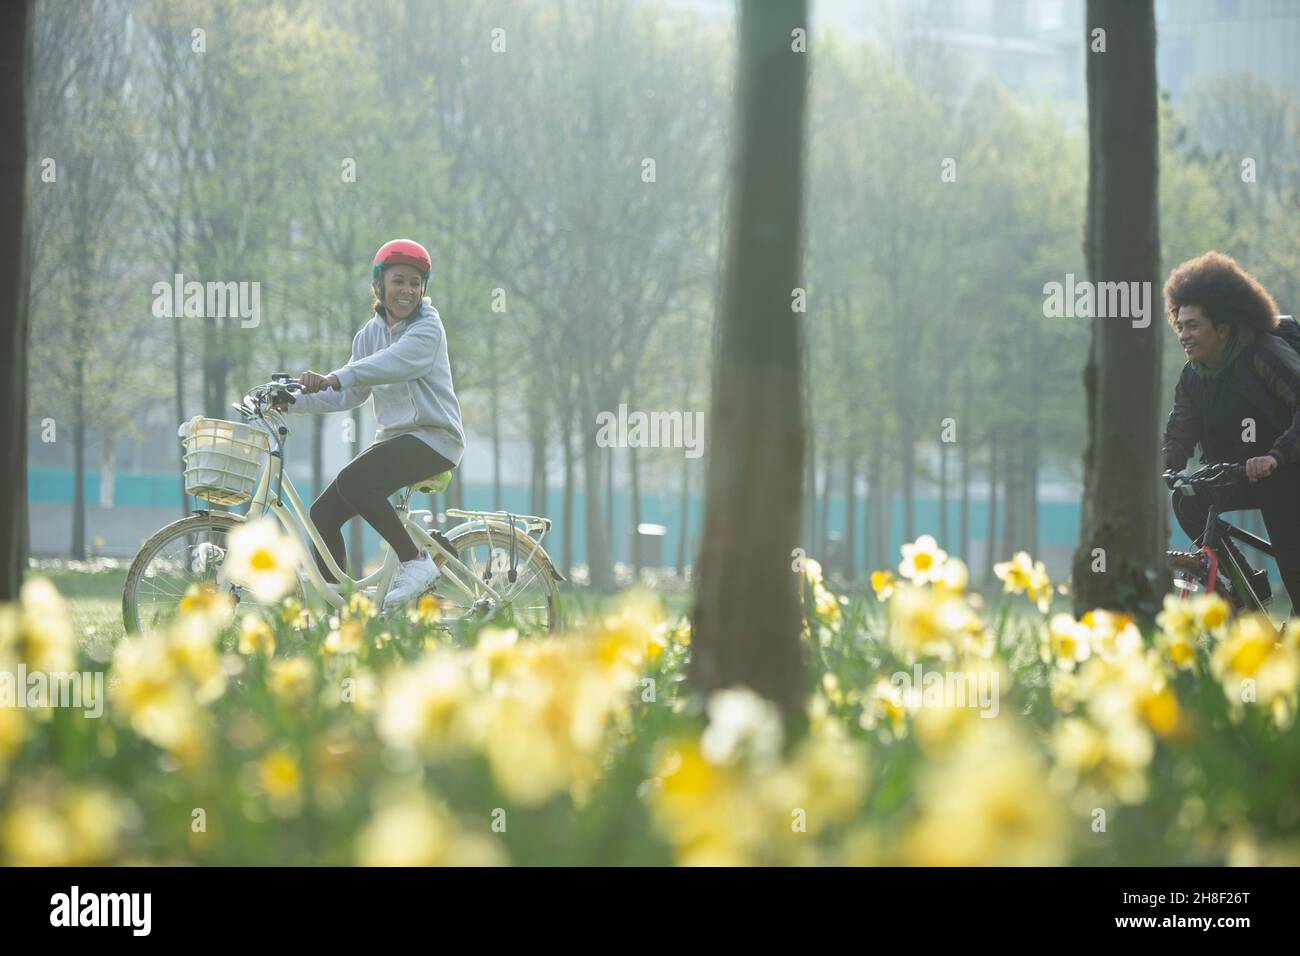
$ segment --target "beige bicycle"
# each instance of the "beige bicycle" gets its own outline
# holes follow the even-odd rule
[[[204,508],[159,530],[144,543],[128,571],[123,592],[123,620],[128,633],[162,626],[174,615],[189,587],[196,583],[216,586],[244,606],[257,603],[223,572],[229,534],[242,523],[272,514],[305,556],[298,569],[297,597],[301,602],[309,592],[335,608],[344,608],[353,593],[364,593],[381,608],[400,561],[385,541],[381,566],[369,575],[353,579],[337,566],[284,468],[284,449],[291,430],[273,404],[290,402],[301,386],[286,374],[275,374],[272,381],[256,387],[236,405],[243,422],[196,417],[181,426],[187,493],[219,507],[248,504],[247,514]],[[452,475],[446,471],[402,489],[395,507],[412,539],[431,554],[443,574],[434,586],[440,603],[438,624],[449,627],[468,622],[518,627],[521,632],[554,630],[558,625],[557,587],[564,579],[541,544],[552,524],[549,518],[496,511],[446,510],[446,516],[463,521],[438,537],[422,526],[434,524],[431,511],[409,509],[412,493],[438,493],[446,488]],[[328,583],[311,557],[313,544],[339,584]]]

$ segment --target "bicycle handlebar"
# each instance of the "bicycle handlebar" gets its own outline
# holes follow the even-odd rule
[[[1162,476],[1170,490],[1181,490],[1187,493],[1193,493],[1198,488],[1214,488],[1225,487],[1248,479],[1245,464],[1233,463],[1211,463],[1190,474],[1184,474],[1170,470],[1165,471]]]
[[[262,418],[269,405],[272,410],[277,402],[286,399],[290,405],[296,402],[293,393],[302,391],[302,384],[291,379],[285,373],[274,373],[272,381],[251,388],[240,403],[233,403],[232,407],[250,418]]]

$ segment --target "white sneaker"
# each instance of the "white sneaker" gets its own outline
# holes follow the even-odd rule
[[[424,592],[439,578],[441,573],[430,556],[426,552],[415,559],[400,564],[385,598],[383,609],[387,610],[407,602]]]

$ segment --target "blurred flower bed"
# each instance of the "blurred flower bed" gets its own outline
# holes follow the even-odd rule
[[[996,568],[1007,593],[995,608],[968,591],[965,567],[924,537],[905,547],[897,570],[876,572],[870,594],[836,595],[812,559],[801,562],[809,685],[806,733],[787,741],[778,711],[748,691],[736,688],[696,703],[685,680],[692,636],[686,620],[669,620],[653,591],[627,592],[577,630],[536,636],[491,626],[454,635],[431,625],[438,608],[430,596],[399,619],[382,619],[360,595],[341,613],[320,614],[283,599],[287,554],[268,538],[247,541],[240,572],[279,608],[273,616],[240,612],[218,592],[192,589],[166,631],[128,637],[100,655],[74,632],[68,607],[49,581],[31,577],[17,606],[0,607],[0,672],[107,671],[107,702],[99,719],[71,707],[20,707],[0,699],[0,862],[11,865],[198,864],[506,865],[511,864],[1294,864],[1300,861],[1300,734],[1294,725],[1300,670],[1300,619],[1278,632],[1264,617],[1233,618],[1218,597],[1167,598],[1155,632],[1145,635],[1129,617],[1099,610],[1078,618],[1049,612],[1053,587],[1040,565],[1023,553]]]

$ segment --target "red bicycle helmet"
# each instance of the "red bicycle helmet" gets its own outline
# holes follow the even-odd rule
[[[374,257],[372,268],[372,281],[379,281],[383,268],[399,264],[411,265],[421,271],[423,281],[427,283],[431,274],[431,259],[426,249],[420,243],[406,239],[395,239],[383,244]]]

